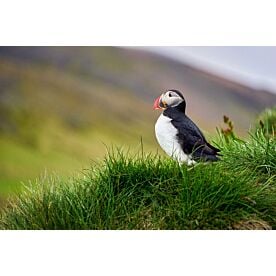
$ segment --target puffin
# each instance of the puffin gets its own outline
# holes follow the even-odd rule
[[[153,107],[155,109],[162,109],[163,111],[159,117],[155,125],[155,132],[156,138],[160,146],[166,153],[168,155],[179,162],[180,164],[185,163],[189,166],[199,162],[218,161],[220,154],[219,155],[220,150],[208,143],[200,129],[197,126],[186,114],[186,102],[181,92],[174,89],[170,89],[165,92],[155,99]]]

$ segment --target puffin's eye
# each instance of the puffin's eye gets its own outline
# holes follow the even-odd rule
[[[173,94],[169,93],[169,97],[172,97],[172,95]]]

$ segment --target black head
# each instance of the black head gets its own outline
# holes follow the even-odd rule
[[[170,107],[174,107],[183,106],[185,112],[186,103],[184,97],[180,91],[174,89],[170,89],[165,92],[155,100],[154,105],[154,109],[165,109]]]

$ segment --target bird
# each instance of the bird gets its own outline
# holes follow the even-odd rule
[[[154,109],[162,109],[163,111],[156,122],[155,127],[155,133],[157,141],[161,147],[166,153],[168,155],[180,163],[185,163],[189,166],[194,165],[199,162],[217,161],[220,160],[220,149],[217,148],[208,143],[200,129],[197,126],[186,114],[186,102],[181,92],[175,89],[170,89],[163,93],[157,98],[155,100],[153,106]]]

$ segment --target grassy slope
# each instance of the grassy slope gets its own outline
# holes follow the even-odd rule
[[[268,136],[259,130],[246,142],[232,138],[228,143],[222,136],[218,142],[224,156],[222,161],[210,164],[199,164],[192,168],[180,166],[174,161],[154,155],[145,155],[128,156],[120,152],[107,156],[102,164],[92,164],[91,169],[84,171],[84,174],[66,181],[56,178],[48,178],[39,180],[36,185],[28,188],[19,198],[6,208],[1,217],[0,227],[4,229],[267,229],[276,228],[276,158],[275,154],[276,140],[274,136]]]
[[[43,174],[46,172],[57,172],[64,175],[69,175],[72,170],[76,170],[82,166],[81,160],[68,154],[59,152],[51,152],[53,151],[42,153],[39,151],[16,142],[6,139],[0,138],[1,153],[0,158],[0,183],[5,185],[0,185],[0,190],[2,197],[12,192],[17,192],[20,190],[22,182],[27,182],[31,179],[35,179],[39,175]],[[45,168],[43,172],[41,168]]]

